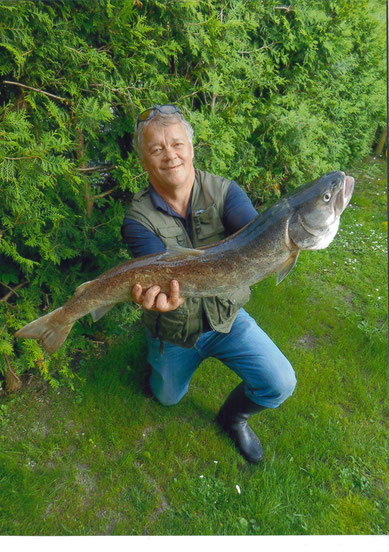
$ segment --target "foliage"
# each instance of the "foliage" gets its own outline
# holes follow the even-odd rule
[[[132,0],[0,1],[0,72],[3,83],[0,92],[0,289],[0,364],[5,355],[18,373],[38,366],[49,379],[58,370],[71,379],[69,364],[75,351],[94,348],[93,341],[107,340],[113,329],[121,335],[139,314],[130,307],[114,311],[92,328],[89,319],[77,324],[65,345],[51,358],[33,341],[14,342],[14,330],[49,310],[60,306],[78,285],[129,257],[119,237],[126,202],[147,181],[130,145],[134,122],[139,111],[156,103],[176,102],[195,127],[196,166],[235,179],[257,203],[276,197],[284,190],[326,171],[344,167],[367,154],[384,117],[384,48],[385,38],[384,9],[377,0],[312,2],[296,0],[288,8],[272,0],[188,0],[184,1]]]

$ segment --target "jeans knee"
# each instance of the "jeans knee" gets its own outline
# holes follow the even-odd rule
[[[169,388],[169,386],[163,385],[163,381],[157,382],[152,377],[150,380],[150,387],[153,394],[160,404],[164,406],[172,406],[177,404],[181,400],[185,393],[178,394],[176,390]]]
[[[276,401],[278,406],[293,394],[297,383],[297,381],[294,370],[291,365],[287,360],[282,371],[277,379],[274,380],[273,391],[273,396]]]
[[[294,370],[287,359],[284,356],[282,360],[268,365],[265,373],[261,372],[255,379],[248,379],[244,380],[248,388],[246,391],[248,397],[254,402],[268,408],[276,408],[281,405],[284,401],[292,395],[294,391],[297,382]]]

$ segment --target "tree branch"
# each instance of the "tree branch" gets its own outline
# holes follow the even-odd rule
[[[14,160],[31,159],[42,159],[38,156],[24,156],[20,157],[13,158],[9,157],[5,157],[2,159],[10,160]]]
[[[118,187],[119,189],[119,185],[117,185],[109,190],[100,194],[96,195],[93,196],[93,200],[99,199],[104,197],[110,194],[116,190]]]
[[[2,282],[0,282],[3,286],[10,290],[5,296],[0,299],[0,302],[7,302],[7,301],[12,294],[14,294],[18,296],[19,298],[19,294],[16,293],[16,290],[19,289],[28,283],[29,282],[25,281],[16,286],[15,288],[11,288],[11,287]]]
[[[14,372],[11,366],[11,364],[7,355],[3,354],[4,357],[8,368],[6,373],[5,374],[6,389],[9,393],[13,393],[17,391],[21,388],[22,384],[21,380],[18,375]]]
[[[99,199],[104,197],[110,194],[120,187],[120,185],[116,185],[116,186],[109,190],[100,194],[96,195],[93,196],[93,200]],[[133,181],[142,176],[147,172],[145,170],[144,172],[137,175],[130,180]]]
[[[184,96],[181,96],[179,101],[181,101],[185,99],[193,96],[199,93],[200,93],[200,91],[196,91],[192,93]]]
[[[211,105],[211,110],[213,111],[215,107],[217,96],[218,95],[214,92],[213,91]]]
[[[281,10],[285,10],[286,12],[287,13],[288,13],[293,10],[292,5],[288,5],[290,6],[274,6],[273,9]]]
[[[41,93],[48,96],[64,102],[67,104],[69,103],[68,100],[47,92],[41,89],[39,89],[29,86],[20,83],[9,81],[4,80],[3,83],[8,84],[14,85],[31,90],[35,91],[36,92]]]
[[[118,167],[116,164],[115,166],[107,167],[102,166],[100,167],[91,167],[81,168],[77,168],[78,171],[87,172],[100,171],[104,172],[105,171],[109,171],[118,168]]]
[[[268,49],[269,48],[278,42],[274,42],[268,45],[263,46],[257,49],[249,51],[239,51],[236,53],[243,54],[249,54],[260,51],[264,49]]]

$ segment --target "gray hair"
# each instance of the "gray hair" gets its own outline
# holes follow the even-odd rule
[[[184,129],[190,143],[193,144],[193,140],[194,132],[192,127],[188,121],[184,117],[181,113],[165,114],[157,112],[152,118],[144,122],[140,122],[135,129],[133,137],[133,146],[140,159],[143,159],[143,134],[146,127],[151,123],[166,126],[173,124],[181,123]]]

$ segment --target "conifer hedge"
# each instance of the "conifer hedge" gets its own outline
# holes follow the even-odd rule
[[[177,103],[195,128],[195,166],[234,179],[248,192],[256,205],[327,171],[345,168],[370,152],[377,131],[385,122],[385,16],[383,3],[375,0],[289,0],[285,3],[269,0],[65,0],[49,1],[13,0],[0,3],[0,372],[9,376],[37,368],[55,385],[59,376],[75,377],[69,366],[76,351],[92,351],[94,340],[109,343],[118,335],[131,332],[130,326],[140,313],[129,304],[115,309],[94,326],[87,317],[75,325],[67,342],[51,357],[33,340],[16,341],[13,334],[22,325],[63,304],[77,286],[129,257],[119,234],[126,203],[147,181],[130,143],[137,114],[153,104]]]

